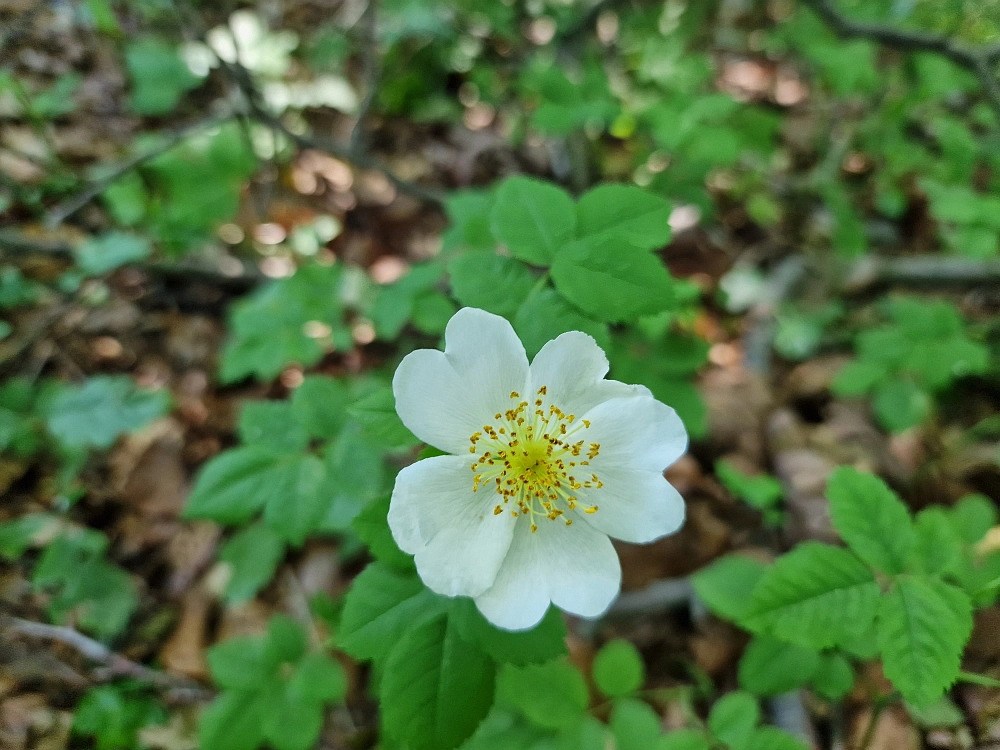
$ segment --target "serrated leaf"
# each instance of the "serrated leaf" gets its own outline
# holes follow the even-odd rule
[[[742,619],[754,629],[764,630],[781,639],[812,648],[826,648],[849,642],[869,627],[875,615],[879,589],[870,570],[851,551],[815,542],[805,542],[780,558],[765,574],[752,592],[750,609]]]
[[[347,689],[347,679],[343,668],[337,660],[324,653],[312,653],[305,656],[298,665],[288,684],[288,692],[294,704],[304,702],[322,702],[337,701],[343,698]]]
[[[735,553],[718,559],[692,576],[692,584],[697,594],[708,606],[710,610],[722,618],[739,623],[750,608],[749,594],[769,569],[761,562],[741,554]]]
[[[576,212],[572,199],[560,188],[552,184],[525,177],[514,177],[505,181],[497,190],[490,216],[490,227],[497,240],[507,246],[514,257],[534,265],[547,266],[552,262],[557,250],[571,238],[576,224]]]
[[[230,576],[225,588],[225,597],[230,604],[238,604],[253,598],[259,590],[268,584],[284,555],[285,543],[270,527],[263,523],[256,523],[242,529],[226,542],[219,553],[219,560],[229,566]]]
[[[247,401],[241,408],[237,429],[241,442],[248,445],[258,445],[278,453],[294,453],[303,451],[308,444],[308,435],[305,429],[293,416],[292,404],[288,401]]]
[[[739,663],[739,683],[742,688],[758,696],[767,696],[778,695],[805,686],[813,679],[821,660],[821,654],[816,650],[766,636],[755,636],[747,647]]]
[[[385,387],[365,396],[350,407],[348,413],[362,425],[367,433],[375,440],[388,448],[411,447],[420,443],[405,427],[396,412],[394,396],[391,387]]]
[[[903,576],[898,578],[880,603],[877,623],[879,647],[882,655],[884,672],[907,701],[918,706],[928,705],[939,699],[944,691],[954,682],[959,672],[961,655],[972,629],[972,607],[968,596],[959,589],[933,577]]]
[[[671,210],[667,200],[634,186],[616,184],[598,185],[580,197],[577,207],[577,235],[582,238],[604,238],[626,242],[643,249],[652,249],[664,246],[670,241],[671,234],[669,220]]]
[[[169,410],[171,399],[166,391],[141,391],[128,376],[93,376],[80,386],[62,387],[44,406],[49,433],[69,447],[109,448],[122,433],[140,429]]]
[[[268,697],[265,693],[244,692],[223,692],[201,714],[198,726],[199,747],[217,750],[256,750],[264,741],[263,719],[269,702]]]
[[[513,321],[515,329],[524,346],[529,357],[533,357],[547,342],[568,331],[581,331],[592,336],[603,349],[608,349],[611,340],[607,325],[598,322],[585,316],[556,291],[550,288],[545,288],[530,295],[518,309]]]
[[[563,296],[586,313],[603,322],[622,322],[668,309],[673,303],[673,280],[658,256],[634,247],[625,247],[610,239],[579,240],[560,249],[555,257],[551,271],[556,287]]]
[[[329,439],[336,437],[347,421],[347,409],[349,402],[349,391],[343,382],[328,377],[317,375],[311,375],[306,377],[292,395],[291,404],[292,413],[296,421],[314,438]]]
[[[278,665],[269,655],[267,640],[264,636],[245,636],[232,638],[213,645],[207,652],[207,660],[214,682],[221,687],[236,690],[260,689],[275,676]]]
[[[530,630],[517,632],[501,630],[487,621],[469,598],[459,597],[450,601],[450,615],[463,638],[476,646],[499,663],[522,665],[542,663],[564,655],[568,652],[565,641],[567,633],[561,614],[556,608],[550,607],[540,623]]]
[[[583,677],[578,670],[566,661],[556,660],[544,664],[523,666],[505,665],[500,673],[497,684],[497,703],[515,707],[529,719],[540,726],[556,729],[566,727],[576,722],[583,714],[588,701],[588,692]]]
[[[272,498],[286,496],[295,492],[298,484],[301,457],[280,455],[261,447],[249,446],[223,452],[206,464],[199,474],[184,511],[185,518],[203,518],[226,524],[239,524],[248,521]]]
[[[948,512],[940,506],[931,506],[916,514],[914,527],[916,540],[915,547],[917,563],[916,568],[921,572],[932,574],[957,573],[963,562],[962,539],[954,529]]]
[[[910,380],[898,378],[891,378],[878,384],[873,395],[873,408],[881,424],[891,432],[901,432],[922,423],[931,411],[933,402],[929,394]]]
[[[479,308],[501,316],[513,316],[526,298],[535,282],[534,273],[525,265],[516,259],[499,255],[492,251],[470,253],[454,259],[448,266],[454,296],[462,305]]]
[[[323,723],[323,711],[321,705],[313,702],[301,702],[286,689],[276,689],[263,710],[263,729],[267,744],[277,750],[308,750],[316,745]]]
[[[350,655],[362,659],[383,659],[408,628],[443,611],[447,602],[426,588],[416,575],[399,573],[379,563],[372,563],[355,579],[347,595],[341,619],[339,638],[341,647]]]
[[[851,550],[872,567],[891,574],[901,573],[907,569],[914,551],[916,540],[912,522],[907,508],[884,482],[873,474],[858,471],[851,467],[840,467],[830,475],[827,490],[833,524]]]
[[[408,629],[390,653],[380,687],[380,695],[384,727],[389,735],[415,750],[451,750],[468,738],[488,712],[493,701],[495,670],[493,662],[477,648],[463,639],[447,614],[443,613]]]
[[[629,642],[621,639],[611,641],[604,645],[595,657],[592,668],[592,675],[595,683],[602,693],[610,697],[626,696],[641,688],[645,680],[645,666],[637,649]]]
[[[301,545],[309,534],[317,530],[330,504],[330,499],[322,490],[327,468],[320,459],[312,455],[296,455],[286,465],[286,471],[283,475],[286,483],[281,490],[268,498],[264,508],[264,520],[287,541],[294,546]]]
[[[950,520],[952,526],[966,544],[977,544],[993,526],[997,525],[998,519],[996,506],[987,496],[980,494],[971,494],[963,497],[950,511]]]
[[[351,527],[358,536],[369,548],[373,556],[382,563],[403,572],[411,572],[415,570],[413,556],[401,551],[393,538],[387,522],[387,515],[391,497],[387,495],[366,505],[352,522]]]

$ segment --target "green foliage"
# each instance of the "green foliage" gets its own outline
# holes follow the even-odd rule
[[[150,242],[147,238],[120,232],[113,232],[87,240],[78,249],[78,266],[87,275],[103,275],[125,264],[145,259],[151,252]]]
[[[173,48],[162,40],[152,37],[145,37],[130,43],[125,52],[127,66],[132,79],[131,108],[139,115],[162,115],[172,111],[184,93],[198,85],[199,79],[192,74]]]
[[[888,300],[885,307],[892,322],[859,333],[855,341],[857,359],[839,372],[833,384],[833,391],[840,395],[872,394],[875,412],[882,424],[891,431],[897,432],[921,423],[931,412],[934,395],[945,390],[960,378],[985,372],[988,364],[988,349],[968,336],[958,311],[946,302],[928,302],[900,297]]]
[[[600,691],[610,697],[620,697],[629,695],[639,689],[645,681],[645,670],[641,657],[635,647],[626,640],[614,640],[603,646],[594,659],[592,670],[595,683]]]
[[[143,687],[127,683],[93,687],[83,696],[74,713],[72,730],[75,734],[92,737],[97,750],[124,750],[139,747],[138,732],[148,726],[167,722],[167,713],[161,702]]]
[[[167,412],[171,402],[169,394],[165,391],[147,391],[137,388],[130,378],[123,376],[94,376],[79,386],[61,386],[51,393],[41,409],[45,416],[48,430],[54,438],[70,448],[109,448],[121,434],[139,429]]]
[[[221,690],[220,694],[202,713],[199,723],[199,738],[202,746],[230,750],[252,750],[266,744],[278,750],[308,750],[318,739],[326,705],[343,699],[347,685],[346,677],[339,663],[323,651],[310,649],[302,626],[284,615],[276,615],[271,619],[266,635],[234,638],[213,646],[208,653],[208,660],[214,680]]]
[[[231,333],[222,353],[220,379],[224,382],[234,382],[253,375],[266,380],[273,379],[286,367],[292,364],[307,366],[315,365],[328,351],[349,349],[353,342],[343,320],[343,307],[340,297],[341,265],[310,265],[300,269],[290,277],[268,283],[256,292],[233,306],[229,319]]]
[[[773,477],[766,475],[747,476],[728,461],[720,460],[715,463],[716,476],[729,491],[763,513],[766,523],[777,525],[782,522],[782,514],[779,506],[784,496],[784,491],[780,482]]]
[[[996,510],[971,496],[950,511],[934,507],[921,512],[914,522],[904,504],[879,478],[843,466],[831,475],[827,491],[834,525],[847,544],[846,549],[815,542],[802,543],[764,570],[747,558],[733,555],[722,559],[693,577],[696,590],[714,611],[756,633],[740,664],[740,683],[755,694],[768,695],[811,684],[822,697],[837,698],[849,690],[853,679],[849,663],[836,651],[821,653],[826,649],[838,649],[867,658],[874,638],[887,676],[907,701],[919,707],[935,703],[958,676],[961,653],[971,632],[973,596],[983,591],[970,582],[980,579],[971,571],[983,565],[971,546],[994,522]],[[741,603],[741,594],[750,589],[749,604]]]
[[[32,580],[34,587],[51,593],[47,608],[49,616],[56,622],[72,621],[106,641],[119,634],[125,627],[138,604],[138,599],[134,583],[127,573],[106,559],[108,540],[103,534],[89,529],[76,529],[58,536],[46,547],[34,569]]]

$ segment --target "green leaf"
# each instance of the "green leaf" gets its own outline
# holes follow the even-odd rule
[[[278,454],[283,453],[293,454],[302,451],[307,447],[309,439],[305,429],[294,417],[291,403],[287,401],[250,401],[244,403],[239,416],[238,431],[240,439],[244,444],[261,446]]]
[[[497,683],[497,703],[515,707],[530,720],[540,726],[556,729],[566,727],[578,721],[584,712],[588,702],[588,693],[586,683],[578,670],[566,661],[556,660],[544,664],[523,666],[505,665],[501,671]]]
[[[645,680],[645,668],[638,650],[628,641],[619,639],[609,642],[602,647],[595,657],[592,668],[592,675],[595,683],[602,693],[610,697],[626,696],[641,688]]]
[[[669,221],[671,209],[667,201],[638,187],[616,184],[608,184],[595,187],[582,196],[577,205],[577,233],[579,237],[591,239],[599,238],[626,242],[643,249],[652,249],[664,246],[669,243],[671,235]]]
[[[851,467],[840,467],[832,473],[828,481],[827,492],[833,524],[850,549],[869,565],[886,573],[897,574],[906,570],[914,551],[916,538],[909,512],[906,507],[881,479],[872,474],[859,471]]]
[[[610,344],[610,336],[607,326],[583,315],[553,289],[545,288],[530,295],[518,309],[513,322],[515,330],[524,345],[529,357],[533,357],[547,342],[568,331],[581,331],[592,336],[603,349],[607,349]]]
[[[648,704],[631,698],[620,698],[615,701],[609,722],[615,741],[615,750],[650,750],[656,743],[661,733],[660,718]]]
[[[337,439],[327,446],[324,457],[326,476],[318,492],[326,500],[327,510],[318,530],[338,532],[345,530],[368,503],[386,491],[385,480],[385,463],[383,459],[383,447],[368,437],[357,423],[352,421],[345,428]]]
[[[739,750],[809,750],[808,746],[800,740],[789,733],[775,727],[766,726],[754,729],[739,746]]]
[[[202,713],[199,719],[199,747],[217,750],[256,750],[264,741],[263,721],[269,704],[268,696],[262,692],[222,692]]]
[[[959,589],[933,577],[902,576],[896,580],[886,596],[881,599],[878,615],[878,642],[882,655],[884,672],[907,701],[917,706],[925,706],[935,702],[957,678],[962,651],[972,631],[972,607],[968,596]]]
[[[391,497],[387,495],[365,506],[352,522],[351,527],[358,536],[369,548],[373,556],[382,563],[403,572],[411,572],[415,570],[413,557],[401,551],[393,538],[387,522],[387,515]]]
[[[143,260],[150,255],[152,248],[148,238],[122,232],[110,232],[99,237],[90,238],[81,244],[77,251],[77,261],[80,268],[86,275],[95,276],[103,275],[123,265]]]
[[[765,474],[752,476],[743,473],[732,464],[721,459],[715,462],[715,470],[716,474],[725,487],[735,495],[754,507],[763,510],[772,508],[779,504],[784,495],[783,487],[778,479]]]
[[[192,519],[205,518],[224,524],[240,524],[250,520],[271,498],[287,496],[297,491],[302,456],[284,456],[258,446],[249,446],[223,452],[206,464],[199,474],[184,511],[184,517]]]
[[[349,408],[348,413],[361,424],[372,438],[387,448],[402,448],[417,445],[420,441],[415,438],[403,424],[396,412],[394,397],[391,387],[386,387],[376,391],[361,399]]]
[[[239,604],[250,599],[273,578],[274,573],[284,556],[285,548],[284,542],[270,527],[263,523],[257,523],[243,528],[225,543],[219,554],[219,561],[229,566],[229,579],[226,585],[225,596],[229,604]]]
[[[950,519],[952,526],[966,544],[977,544],[993,526],[997,525],[998,520],[996,506],[987,496],[980,494],[971,494],[963,497],[950,511]]]
[[[130,102],[132,110],[141,115],[161,115],[172,111],[177,104],[182,94],[198,85],[201,80],[193,75],[178,55],[176,50],[164,42],[153,37],[146,37],[129,44],[125,53],[127,66],[133,86]]]
[[[273,379],[287,366],[294,363],[307,367],[317,363],[326,351],[337,348],[349,348],[353,342],[347,341],[345,346],[338,345],[344,328],[340,295],[342,263],[329,266],[313,265],[300,268],[290,277],[269,283],[234,304],[229,315],[230,337],[223,348],[219,378],[225,383],[232,383],[252,375],[267,380]]]
[[[848,642],[867,630],[875,615],[879,589],[870,570],[853,554],[847,550],[815,542],[805,542],[780,558],[765,574],[752,592],[750,609],[742,619],[754,629],[765,629],[776,637],[807,647],[824,648]]]
[[[138,389],[129,376],[93,376],[80,386],[61,387],[44,407],[49,432],[57,439],[69,447],[109,448],[122,433],[138,430],[167,413],[172,402],[167,391],[146,391]]]
[[[427,292],[414,298],[412,314],[412,321],[415,328],[426,335],[443,335],[448,322],[458,309],[450,298],[439,292]]]
[[[460,597],[450,601],[450,615],[463,638],[476,646],[499,663],[508,663],[520,666],[548,661],[566,654],[566,628],[560,612],[551,606],[540,623],[528,631],[512,632],[499,629],[488,622],[478,610],[470,598]]]
[[[347,595],[341,619],[339,638],[341,647],[350,655],[360,659],[383,659],[409,628],[445,610],[446,602],[425,587],[416,575],[402,574],[376,562],[369,565],[354,581]]]
[[[760,710],[756,699],[748,693],[737,691],[725,695],[712,706],[708,718],[708,725],[715,737],[735,750],[744,746],[752,732],[760,720]]]
[[[222,688],[237,690],[259,690],[275,676],[279,665],[273,658],[269,651],[267,638],[263,636],[245,636],[228,639],[212,646],[207,653],[207,660],[214,682]]]
[[[495,243],[490,228],[490,212],[492,204],[492,196],[481,191],[467,190],[450,194],[445,200],[445,209],[451,224],[442,237],[442,250],[447,251],[457,248],[466,248],[472,250],[494,250]]]
[[[459,635],[458,629],[445,612],[408,629],[390,653],[382,678],[380,693],[383,722],[387,733],[414,750],[451,750],[468,738],[489,710],[493,701],[495,670],[492,660]]]
[[[534,265],[547,266],[553,261],[557,250],[571,238],[576,224],[576,212],[572,199],[559,187],[539,180],[523,177],[513,177],[505,181],[497,190],[490,216],[490,226],[497,240],[507,246],[514,257]]]
[[[838,371],[831,386],[833,393],[840,396],[854,396],[866,394],[887,376],[887,369],[880,363],[863,360],[857,360],[849,363]]]
[[[949,513],[941,506],[931,506],[919,512],[916,516],[914,525],[916,540],[915,548],[919,571],[930,574],[942,574],[957,573],[963,562],[962,540],[952,525]]]
[[[711,750],[711,746],[704,732],[693,729],[682,729],[672,731],[662,735],[654,746],[655,750]]]
[[[265,738],[269,746],[273,746],[277,750],[308,750],[316,745],[323,723],[323,711],[321,705],[313,702],[300,703],[287,689],[275,691],[265,708],[263,726]]]
[[[320,375],[308,375],[292,394],[291,405],[292,413],[296,421],[306,430],[311,438],[330,439],[336,437],[347,421],[346,413],[350,396],[344,382]]]
[[[345,696],[347,689],[347,678],[343,668],[337,660],[324,653],[312,653],[305,656],[299,664],[288,685],[288,693],[294,703],[339,701]]]
[[[873,397],[873,407],[880,423],[891,432],[900,432],[922,423],[932,410],[932,400],[929,394],[910,380],[902,379],[891,379],[878,384]]]
[[[124,226],[133,226],[139,223],[146,214],[149,197],[144,181],[136,170],[132,170],[117,178],[101,195],[102,199],[112,217],[117,224]]]
[[[563,296],[586,313],[604,322],[622,322],[668,309],[673,303],[673,280],[658,256],[634,247],[624,247],[610,239],[576,241],[560,249],[556,255],[551,271],[556,287]]]
[[[102,685],[89,690],[79,702],[73,717],[73,733],[95,737],[97,750],[117,750],[136,746],[139,731],[147,726],[166,723],[168,713],[157,699],[123,685]]]
[[[27,549],[41,543],[47,538],[51,538],[60,527],[62,522],[58,516],[47,513],[29,513],[0,524],[0,557],[13,561],[21,557]]]
[[[499,255],[491,250],[487,252],[478,252],[466,254],[455,259],[448,266],[454,296],[464,306],[479,308],[498,315],[512,317],[527,297],[535,281],[534,275],[526,265],[515,259]]]
[[[821,696],[830,700],[841,700],[853,687],[855,676],[849,660],[839,654],[825,654],[821,658],[813,678],[814,689]]]
[[[285,482],[279,491],[267,498],[264,510],[264,517],[268,524],[293,546],[301,545],[309,534],[317,530],[326,512],[330,502],[328,495],[322,491],[326,472],[325,464],[314,455],[299,455],[292,458],[285,464],[282,475]]]
[[[801,646],[766,636],[755,636],[747,647],[739,664],[739,683],[742,688],[758,696],[769,696],[782,694],[803,687],[812,680],[820,664],[821,656],[817,650]]]
[[[750,599],[748,595],[768,571],[768,567],[763,563],[741,554],[734,553],[718,559],[692,576],[692,584],[697,594],[708,606],[711,611],[723,618],[739,624],[750,609]]]

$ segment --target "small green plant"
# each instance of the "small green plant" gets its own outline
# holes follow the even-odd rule
[[[714,612],[756,634],[740,665],[741,684],[759,694],[769,694],[811,683],[819,694],[835,698],[850,689],[850,670],[841,655],[862,659],[881,658],[886,675],[906,701],[918,707],[935,703],[960,675],[960,657],[971,632],[973,607],[989,605],[996,596],[990,588],[1000,561],[995,553],[981,559],[973,546],[996,521],[991,504],[973,495],[949,511],[938,507],[926,508],[913,518],[898,497],[876,476],[841,467],[831,476],[827,490],[833,522],[848,548],[813,542],[804,542],[769,566],[739,555],[724,558],[695,575],[695,589]]]
[[[960,378],[984,373],[988,365],[988,349],[969,336],[959,312],[947,302],[918,300],[913,298],[897,297],[886,301],[885,310],[891,322],[858,334],[855,343],[857,359],[838,372],[832,391],[843,396],[871,394],[874,412],[882,425],[892,432],[901,431],[924,422],[933,411],[935,396],[947,389]]]
[[[96,750],[128,750],[144,746],[139,737],[141,730],[147,727],[166,723],[168,716],[166,708],[158,698],[150,692],[148,687],[129,682],[123,682],[110,685],[103,685],[92,688],[83,696],[74,713],[72,730],[77,735],[93,738]]]
[[[780,482],[775,478],[766,474],[754,475],[747,475],[731,463],[720,459],[715,464],[716,475],[725,487],[736,496],[761,512],[766,524],[776,526],[782,524],[783,516],[781,506],[784,496],[784,490]]]

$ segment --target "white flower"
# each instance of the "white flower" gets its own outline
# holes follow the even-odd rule
[[[609,537],[644,544],[677,530],[684,520],[682,496],[664,479],[662,471],[685,452],[688,435],[673,409],[655,400],[646,388],[603,379],[608,370],[606,355],[589,335],[570,331],[545,344],[530,366],[523,346],[507,320],[479,309],[464,308],[447,325],[445,351],[420,349],[405,356],[392,379],[397,411],[404,424],[421,440],[450,454],[422,460],[402,470],[396,480],[387,520],[399,548],[414,555],[418,574],[429,588],[443,595],[473,597],[480,611],[495,625],[510,630],[528,629],[540,621],[551,602],[570,613],[593,618],[604,612],[619,592],[622,570]]]

